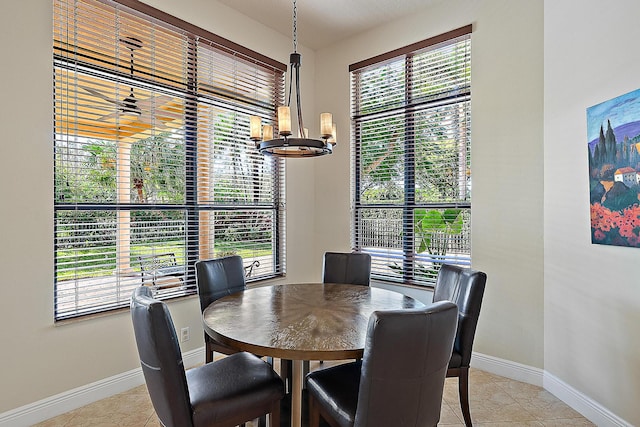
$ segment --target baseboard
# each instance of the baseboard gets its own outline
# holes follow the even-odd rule
[[[471,367],[486,371],[494,374],[522,382],[542,387],[543,383],[544,371],[540,369],[499,358],[474,352],[471,361]]]
[[[598,426],[611,426],[632,427],[632,424],[622,419],[600,404],[567,384],[553,375],[545,371],[544,376],[544,388],[551,393]]]
[[[137,368],[127,372],[55,395],[45,399],[0,414],[0,427],[27,427],[94,402],[128,390],[145,383],[141,368]],[[183,353],[183,362],[187,368],[203,363],[204,359],[204,347]]]

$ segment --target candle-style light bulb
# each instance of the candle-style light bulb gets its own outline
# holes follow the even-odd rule
[[[273,139],[273,126],[271,125],[264,125],[263,130],[263,139],[264,141],[268,141]]]
[[[250,119],[250,138],[255,141],[257,141],[261,139],[262,138],[261,133],[261,118],[258,116],[251,116]]]
[[[278,126],[280,135],[286,136],[291,135],[291,125],[290,106],[279,106],[278,109]]]
[[[330,113],[321,113],[320,118],[321,122],[320,126],[321,132],[321,137],[326,139],[331,137],[332,133],[332,114]]]
[[[328,140],[328,142],[332,143],[334,145],[338,144],[337,143],[337,127],[335,123],[333,123],[332,126],[332,132],[330,137]]]

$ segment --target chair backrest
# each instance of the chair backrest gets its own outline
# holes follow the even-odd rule
[[[242,291],[246,289],[246,282],[242,257],[236,255],[213,259],[196,261],[195,265],[196,271],[196,280],[201,308],[201,312],[214,301],[227,295]]]
[[[457,307],[452,302],[440,302],[421,309],[411,310],[377,311],[372,314],[369,320],[367,336],[362,364],[361,379],[354,427],[423,426],[435,426],[439,422],[444,384],[456,329],[457,317]]]
[[[487,277],[485,273],[474,269],[444,264],[439,271],[434,291],[433,302],[448,300],[458,305],[458,328],[454,344],[454,351],[462,356],[461,366],[469,366],[471,358],[474,338],[479,316]]]
[[[152,298],[152,292],[149,287],[141,286],[134,290],[131,300],[131,314],[140,361],[147,386],[153,406],[163,426],[192,426],[192,410],[183,362],[174,325],[166,304]]]
[[[369,286],[370,282],[371,262],[371,256],[366,253],[347,253],[327,252],[324,254],[323,267],[323,283],[338,283],[364,285]]]

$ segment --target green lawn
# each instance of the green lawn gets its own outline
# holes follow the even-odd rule
[[[58,261],[57,280],[61,281],[79,278],[87,278],[113,275],[116,269],[116,246],[105,246],[104,247],[69,250],[58,250],[55,255]],[[140,271],[140,267],[136,257],[140,255],[150,255],[154,253],[174,253],[178,264],[184,263],[185,258],[183,241],[169,241],[159,245],[132,245],[130,265],[133,271]],[[265,244],[260,247],[252,246],[243,248],[234,243],[220,242],[216,247],[216,256],[235,254],[248,258],[255,256],[267,256],[273,253],[270,245]]]

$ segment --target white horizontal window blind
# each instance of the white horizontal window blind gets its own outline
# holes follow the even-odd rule
[[[195,261],[234,253],[243,256],[248,280],[262,279],[284,274],[284,161],[260,155],[249,138],[249,115],[259,115],[266,121],[275,120],[275,106],[284,102],[284,74],[286,66],[134,0],[54,0],[54,103],[55,319],[59,320],[127,306],[134,286],[152,286],[158,298],[168,298],[195,293]]]
[[[442,264],[470,265],[471,171],[470,167],[471,27],[467,27],[351,65],[352,130],[354,143],[352,147],[353,207],[354,215],[352,231],[353,247],[358,250],[372,255],[372,277],[379,280],[416,285],[432,285]]]

